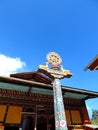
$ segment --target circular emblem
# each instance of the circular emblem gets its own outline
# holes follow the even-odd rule
[[[63,127],[67,126],[66,125],[66,121],[65,120],[61,120],[60,122],[60,126]]]
[[[52,63],[59,64],[63,61],[62,60],[60,56],[56,53],[55,52],[51,52],[49,53],[48,53],[46,57],[48,61],[48,62],[52,64]]]

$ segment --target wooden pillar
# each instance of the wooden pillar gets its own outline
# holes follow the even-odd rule
[[[89,118],[88,112],[86,107],[85,104],[82,108],[81,106],[81,113],[83,121],[83,124],[91,124],[91,122]]]

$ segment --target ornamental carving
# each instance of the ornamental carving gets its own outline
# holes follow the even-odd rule
[[[51,52],[47,54],[46,59],[47,59],[49,63],[54,64],[52,63],[59,64],[63,61],[62,60],[61,57],[56,53],[55,52]]]
[[[62,67],[64,66],[59,64],[63,61],[62,60],[61,58],[57,53],[53,52],[49,52],[51,53],[48,53],[46,57],[47,61],[45,64],[46,65],[39,65],[38,68],[38,72],[44,73],[45,74],[51,78],[53,79],[56,78],[61,79],[65,77],[69,78],[70,77],[73,75],[71,74],[70,70],[67,70]],[[49,67],[49,64],[51,64],[51,67]]]

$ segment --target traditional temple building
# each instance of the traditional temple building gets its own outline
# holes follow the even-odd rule
[[[53,87],[51,78],[37,71],[35,72],[28,72],[13,74],[10,75],[10,77],[6,77],[0,76],[0,130],[51,130],[55,130],[54,115],[54,110],[53,91]],[[98,98],[98,92],[89,91],[87,90],[77,89],[66,86],[61,86],[62,88],[62,92],[64,104],[65,113],[66,117],[68,130],[79,129],[77,130],[83,129],[89,129],[85,127],[85,124],[89,124],[91,123],[89,117],[85,101],[92,98]]]
[[[38,71],[32,72],[28,72],[12,74],[11,73],[9,77],[6,77],[0,76],[0,130],[84,130],[82,129],[88,130],[92,130],[95,128],[93,127],[88,127],[87,124],[91,124],[87,109],[85,102],[87,100],[93,98],[98,98],[98,92],[72,88],[67,86],[62,86],[60,83],[60,79],[65,78],[70,78],[72,75],[70,71],[69,70],[65,70],[61,64],[60,64],[62,60],[60,56],[54,52],[50,52],[47,56],[48,63],[47,61],[44,66],[39,64]],[[51,64],[51,68],[47,65],[50,63]]]
[[[93,59],[90,61],[90,63],[84,68],[85,71],[89,69],[90,71],[95,71],[95,70],[98,70],[98,55],[95,56]],[[88,128],[90,128],[90,129],[93,128],[93,129],[98,129],[98,126],[95,125],[88,125],[88,124],[86,126],[88,126]],[[92,111],[94,115],[95,114],[96,115],[95,117],[97,117],[97,111],[96,110],[95,111]],[[95,109],[95,108],[94,109]],[[95,112],[95,113],[94,112]]]

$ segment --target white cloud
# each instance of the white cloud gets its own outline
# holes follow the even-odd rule
[[[14,58],[7,56],[6,56],[2,54],[0,54],[0,75],[7,76],[11,75],[10,74],[18,72],[19,70],[26,66],[25,62],[21,61],[21,59],[19,58]]]

